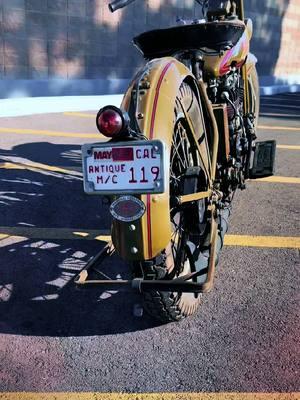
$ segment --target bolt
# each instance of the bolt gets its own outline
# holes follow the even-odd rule
[[[143,306],[140,304],[134,304],[133,313],[134,316],[139,318],[143,316]]]
[[[132,224],[129,226],[129,230],[133,232],[134,231],[136,230],[136,226],[133,224]]]
[[[145,116],[141,113],[138,113],[137,116],[138,119],[143,119],[144,117]]]
[[[131,253],[133,254],[137,254],[138,253],[138,249],[136,247],[132,247],[131,249]]]

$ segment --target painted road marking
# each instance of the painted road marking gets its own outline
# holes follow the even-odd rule
[[[300,106],[292,104],[287,105],[285,104],[278,104],[274,103],[270,104],[266,104],[264,101],[263,104],[261,104],[262,107],[267,108],[267,107],[270,108],[277,108],[281,109],[284,108],[289,109],[293,108],[291,109],[296,109],[300,108]]]
[[[284,130],[289,131],[296,131],[300,132],[300,126],[299,128],[295,127],[277,126],[270,126],[264,125],[260,125],[259,124],[258,129],[267,130],[271,130],[275,131],[279,130],[280,131]]]
[[[26,169],[38,172],[41,170],[49,171],[54,172],[66,174],[71,174],[75,176],[82,177],[82,173],[80,172],[81,168],[82,167],[68,167],[71,169],[67,169],[55,166],[51,166],[46,164],[31,162],[5,162],[1,163],[0,161],[0,169],[15,169],[24,170]]]
[[[8,128],[4,128],[0,128],[0,133],[10,133],[20,135],[28,135],[45,136],[60,137],[83,138],[94,138],[98,140],[98,141],[105,140],[100,134],[94,133],[87,133],[65,132],[54,131],[40,130],[30,129]],[[263,130],[282,131],[295,131],[300,132],[300,128],[292,127],[283,127],[275,126],[277,127],[267,126],[258,126],[258,128]],[[86,116],[87,117],[88,113]]]
[[[41,173],[41,172],[48,171],[56,173],[61,173],[71,175],[75,179],[83,180],[82,169],[80,166],[75,167],[67,167],[71,169],[69,169],[38,163],[31,162],[27,163],[23,162],[16,163],[12,162],[0,162],[0,169],[9,169],[24,170],[28,170]],[[271,177],[262,178],[249,180],[250,182],[261,183],[272,183],[295,184],[300,184],[300,178],[294,177],[271,176]]]
[[[11,236],[31,239],[52,240],[72,240],[76,239],[81,240],[87,240],[110,241],[111,237],[108,230],[85,230],[66,228],[47,228],[25,227],[0,227],[0,238],[6,239]],[[226,235],[224,244],[227,246],[259,247],[276,248],[300,248],[300,237],[272,236],[233,235]]]
[[[96,119],[96,115],[97,115],[96,113],[92,114],[88,113],[74,112],[64,112],[64,115],[67,116],[72,116],[84,118],[89,118]]]
[[[82,166],[69,166],[65,168],[58,167],[56,166],[52,166],[45,164],[30,162],[0,162],[0,169],[10,169],[29,170],[37,172],[46,171],[67,174],[74,176],[79,179],[82,179]],[[255,179],[250,180],[250,182],[260,182],[275,183],[300,184],[300,178],[292,177],[272,176],[270,177]]]
[[[293,237],[271,236],[262,236],[240,235],[225,235],[225,239],[224,244],[227,246],[257,247],[272,248],[300,248],[300,237]]]
[[[111,240],[108,230],[86,230],[63,228],[47,228],[25,227],[0,227],[0,240],[2,236],[5,239],[12,236],[17,237],[25,237],[29,239],[62,240],[72,240],[77,239],[92,240],[105,241],[107,242]]]
[[[270,176],[270,177],[255,179],[251,180],[251,182],[259,182],[276,183],[295,184],[300,184],[300,178],[292,177],[273,176]]]
[[[275,117],[281,117],[288,118],[292,119],[300,117],[299,116],[299,114],[288,114],[276,113],[272,113],[262,112],[261,111],[260,116]]]
[[[30,170],[36,172],[48,171],[56,173],[61,173],[71,175],[76,179],[82,180],[82,168],[79,166],[71,166],[67,168],[63,168],[40,163],[30,162],[0,162],[0,169]],[[281,183],[288,184],[300,184],[300,178],[294,177],[273,176],[269,177],[249,180],[251,182]]]
[[[83,393],[65,392],[54,393],[22,392],[15,393],[11,392],[0,393],[0,399],[5,400],[299,400],[300,393],[295,392],[285,393],[205,393],[186,393],[182,392],[178,393],[133,393],[129,394],[113,393],[103,393],[87,392]]]
[[[276,147],[276,148],[280,149],[291,150],[300,150],[300,146],[298,145],[281,145],[277,144]]]
[[[274,102],[274,100],[282,102],[287,102],[285,101],[289,100],[290,96],[289,97],[281,96],[276,95],[275,97],[264,96],[260,96],[261,102],[261,104],[272,103]],[[294,98],[292,99],[293,103],[295,103],[300,102],[300,98]]]
[[[13,128],[0,128],[0,133],[8,133],[26,135],[50,136],[59,137],[63,137],[84,138],[96,138],[99,140],[103,139],[100,134],[90,133],[82,133],[50,131],[44,130],[25,129]]]
[[[291,127],[271,126],[260,125],[259,124],[258,129],[271,130],[282,130],[299,131],[300,133],[300,128],[295,127]],[[64,115],[69,116],[84,118],[90,118],[95,119],[95,115],[93,114],[84,113],[74,112],[65,112]]]
[[[259,124],[258,129],[271,130],[284,130],[299,131],[300,133],[300,128],[292,127],[286,127],[274,126],[276,127],[270,126],[260,125]],[[64,115],[69,116],[84,118],[90,118],[95,119],[95,115],[86,113],[70,112],[65,112]]]

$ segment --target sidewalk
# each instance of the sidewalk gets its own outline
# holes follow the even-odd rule
[[[36,114],[57,113],[72,111],[78,112],[83,111],[95,111],[106,105],[111,105],[120,106],[123,95],[121,94],[115,94],[113,95],[85,96],[75,96],[31,97],[0,99],[0,117],[10,117],[32,115]],[[293,85],[285,85],[263,86],[261,88],[261,96],[269,96],[281,93],[288,93],[300,92],[300,85],[295,84]]]
[[[50,97],[34,97],[22,98],[0,99],[0,117],[10,117],[32,115],[36,114],[57,113],[72,111],[81,111],[98,110],[102,107],[109,104],[117,106],[120,106],[123,95],[118,95],[85,96],[72,96]]]

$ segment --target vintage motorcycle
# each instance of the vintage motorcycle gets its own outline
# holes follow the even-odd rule
[[[245,181],[273,174],[276,143],[272,141],[255,142],[259,108],[259,86],[256,68],[256,59],[249,49],[253,30],[251,19],[245,19],[243,0],[224,1],[216,8],[209,7],[209,1],[196,0],[202,7],[204,19],[192,21],[181,20],[179,26],[142,33],[134,39],[134,44],[143,54],[147,62],[136,74],[125,94],[120,108],[108,105],[98,112],[96,122],[99,132],[110,139],[107,143],[86,144],[82,149],[85,193],[109,196],[112,219],[111,241],[80,273],[75,280],[78,285],[125,289],[137,289],[144,297],[143,307],[150,315],[164,322],[177,321],[196,312],[201,300],[201,294],[212,290],[216,266],[227,229],[233,196],[238,188],[245,189]],[[132,266],[133,280],[101,280],[94,277],[95,267],[115,252]],[[112,12],[128,5],[135,0],[116,0],[109,5]]]

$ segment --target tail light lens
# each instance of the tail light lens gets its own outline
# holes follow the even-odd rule
[[[99,111],[96,118],[96,124],[98,129],[100,133],[107,137],[111,138],[116,136],[124,132],[128,129],[129,121],[128,115],[122,112],[119,108],[112,106],[106,106]]]

